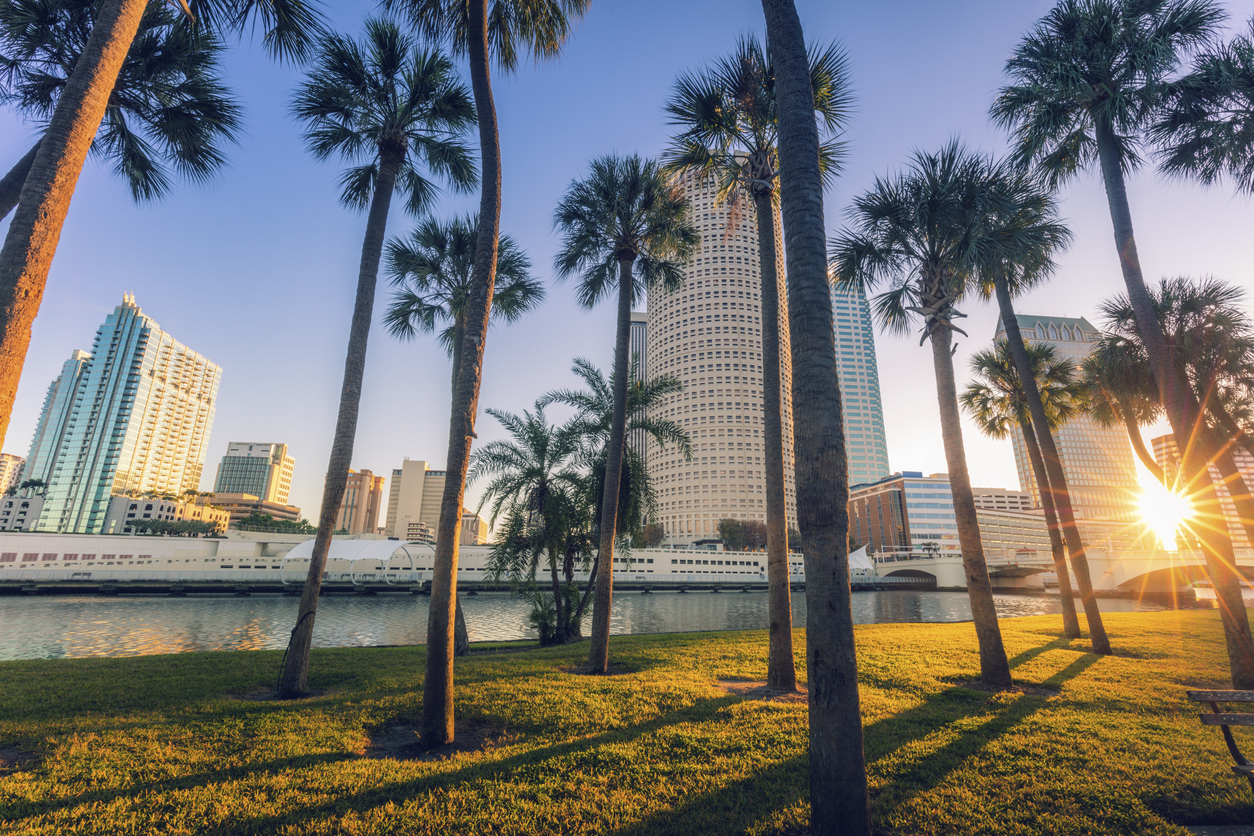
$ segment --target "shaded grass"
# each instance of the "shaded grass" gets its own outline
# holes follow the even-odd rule
[[[314,651],[310,685],[316,695],[292,703],[257,699],[273,686],[280,653],[246,652],[0,663],[0,748],[36,753],[40,759],[0,778],[0,830],[6,833],[331,834],[435,833],[804,834],[808,811],[806,705],[743,700],[722,690],[718,680],[761,678],[766,650],[764,632],[615,637],[611,654],[627,673],[607,678],[575,674],[587,650],[583,645],[474,656],[457,664],[459,718],[506,732],[495,747],[430,761],[364,758],[372,730],[415,724],[421,710],[422,647]],[[1060,636],[1056,616],[1002,621],[1003,635],[1021,691],[994,695],[967,686],[979,673],[972,625],[860,625],[857,632],[873,818],[879,832],[895,834],[1183,834],[1178,823],[1236,823],[1254,820],[1254,797],[1234,774],[1217,729],[1202,728],[1183,690],[1226,683],[1226,659],[1218,618],[1208,611],[1106,615],[1119,657],[1100,658]]]

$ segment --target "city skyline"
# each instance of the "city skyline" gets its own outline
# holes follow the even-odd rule
[[[171,197],[157,206],[136,207],[105,167],[90,159],[76,193],[34,333],[4,452],[23,454],[33,436],[48,381],[113,306],[122,289],[134,287],[160,321],[227,369],[211,450],[221,449],[226,438],[283,438],[301,462],[290,501],[306,509],[318,508],[334,416],[363,217],[336,206],[337,166],[315,162],[304,150],[286,110],[301,71],[272,64],[247,38],[225,58],[247,112],[247,135],[210,189],[178,182]],[[609,369],[611,306],[578,312],[567,287],[547,282],[557,239],[548,226],[551,207],[587,159],[610,150],[656,155],[670,140],[662,106],[677,75],[729,52],[742,31],[762,31],[759,3],[665,7],[674,27],[652,25],[661,4],[593,4],[560,59],[497,79],[505,184],[502,230],[518,238],[549,287],[549,300],[537,313],[489,334],[481,406],[520,410],[548,389],[578,384],[568,373],[572,357],[584,356]],[[849,51],[857,107],[850,120],[847,166],[827,194],[826,224],[832,234],[840,228],[846,207],[873,179],[901,166],[912,149],[933,149],[955,133],[986,151],[1004,153],[1005,137],[985,117],[1009,50],[1051,4],[972,3],[943,9],[913,2],[892,14],[893,48],[883,49],[888,11],[874,8],[838,9],[815,2],[798,4],[808,32],[823,43],[837,37]],[[1129,191],[1147,277],[1212,274],[1247,288],[1254,287],[1247,231],[1254,222],[1254,208],[1225,184],[1212,188],[1161,179],[1148,168],[1131,177]],[[422,451],[440,468],[447,443],[448,404],[433,396],[447,385],[447,357],[433,340],[399,344],[376,324],[388,292],[381,286],[353,467],[383,469],[410,451]],[[1087,174],[1062,191],[1062,211],[1077,235],[1054,280],[1026,296],[1021,307],[1054,316],[1094,318],[1098,301],[1122,290],[1101,182]],[[890,470],[945,471],[935,405],[929,369],[914,340],[876,330]],[[1012,488],[1017,483],[1010,444],[985,440],[964,423],[973,482]],[[7,110],[0,115],[0,154],[16,160],[30,145],[31,128]],[[650,38],[659,59],[625,79],[614,72],[632,38]],[[997,317],[992,307],[972,301],[963,305],[970,334],[991,334]],[[374,4],[358,3],[329,9],[338,28],[355,34]],[[475,205],[474,197],[442,198],[437,216],[460,214]],[[955,366],[988,343],[979,337],[960,341]],[[1241,27],[1250,10],[1230,5],[1229,33]],[[413,223],[397,211],[389,229],[404,235]],[[488,421],[480,421],[480,445],[500,432]],[[957,32],[967,33],[961,53],[951,49]],[[471,484],[466,505],[477,507],[478,486]],[[571,100],[587,105],[574,115],[561,104]]]

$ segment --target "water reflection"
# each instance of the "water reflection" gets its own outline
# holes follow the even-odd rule
[[[110,597],[0,597],[0,659],[120,656],[215,650],[283,649],[297,613],[298,598],[280,596],[171,598],[154,596]],[[615,634],[765,629],[767,616],[766,592],[691,592],[686,594],[625,592],[616,595],[610,629]],[[425,642],[428,605],[427,597],[382,595],[368,598],[328,596],[320,600],[313,638],[316,648],[415,644]],[[897,590],[853,593],[855,623],[922,622],[951,622],[971,619],[966,593]],[[527,619],[529,605],[507,593],[483,593],[462,598],[471,641],[492,641],[537,638]],[[994,595],[1001,618],[1061,612],[1058,597]],[[1148,611],[1165,609],[1159,605],[1119,599],[1101,599],[1102,611]],[[794,625],[804,626],[806,614],[804,593],[793,594]]]

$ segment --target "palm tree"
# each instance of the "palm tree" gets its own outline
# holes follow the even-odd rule
[[[152,4],[146,9],[137,34],[108,101],[104,122],[92,145],[96,153],[112,160],[115,172],[126,180],[136,202],[163,197],[171,189],[170,167],[195,180],[207,180],[225,162],[222,141],[237,141],[241,111],[221,81],[220,57],[225,46],[210,32],[193,27],[164,4]],[[96,0],[17,0],[0,7],[0,76],[7,84],[0,97],[37,120],[49,119],[91,33]],[[0,181],[0,218],[6,217],[16,204],[39,147],[39,139]]]
[[[439,340],[452,357],[451,388],[455,396],[470,293],[478,218],[470,215],[444,224],[434,219],[423,220],[406,241],[391,241],[387,249],[388,270],[394,285],[399,286],[384,316],[384,323],[393,335],[402,339],[412,339],[418,331],[433,332],[440,320],[450,323],[439,333]],[[498,252],[497,282],[494,287],[493,316],[511,322],[538,305],[544,296],[543,285],[530,275],[531,263],[512,238],[503,235]],[[454,655],[463,656],[469,654],[469,639],[459,598],[455,597]]]
[[[1071,592],[1063,540],[1059,528],[1053,494],[1025,393],[1008,341],[1000,339],[993,349],[979,351],[971,358],[971,370],[981,382],[969,384],[961,397],[961,402],[983,433],[992,438],[1007,439],[1017,427],[1022,434],[1035,479],[1039,485],[1055,570],[1058,578],[1065,635],[1078,639],[1080,631],[1075,605]],[[1078,412],[1084,401],[1084,387],[1076,381],[1074,366],[1069,360],[1056,360],[1053,347],[1046,344],[1036,344],[1025,349],[1048,424],[1045,432],[1053,433]]]
[[[587,524],[588,478],[580,466],[581,434],[571,423],[558,428],[547,422],[543,397],[535,403],[535,412],[525,411],[522,416],[490,409],[486,410],[509,432],[510,440],[493,440],[475,452],[468,475],[469,481],[491,476],[481,501],[491,506],[490,518],[494,527],[502,517],[506,522],[490,554],[490,567],[497,575],[510,574],[516,583],[534,579],[543,555],[549,570],[555,615],[553,634],[549,637],[541,627],[542,643],[564,643],[570,636],[572,623],[577,626],[580,613],[567,613],[570,597],[563,588],[560,570],[573,559],[572,547]],[[566,572],[569,585],[573,571]]]
[[[590,655],[590,669],[601,674],[607,672],[614,544],[627,415],[628,340],[632,305],[647,292],[673,292],[682,286],[681,265],[689,259],[699,242],[699,233],[691,221],[687,200],[668,182],[656,162],[635,155],[625,158],[608,156],[593,160],[588,178],[574,181],[554,212],[554,224],[565,236],[555,261],[558,278],[580,277],[576,300],[588,310],[617,290],[618,310],[613,372],[614,402],[606,462],[598,554],[601,569],[597,577]]]
[[[1116,247],[1129,300],[1160,391],[1159,397],[1182,455],[1181,471],[1197,486],[1195,501],[1207,516],[1220,513],[1218,497],[1209,480],[1207,463],[1220,455],[1220,448],[1205,430],[1194,436],[1200,417],[1176,372],[1140,266],[1124,177],[1141,163],[1139,151],[1143,135],[1168,90],[1164,80],[1177,69],[1183,53],[1212,39],[1225,14],[1212,0],[1062,0],[1023,40],[1005,66],[1012,83],[1001,90],[991,112],[995,121],[1012,131],[1017,163],[1035,169],[1052,189],[1096,162],[1100,167],[1107,194]],[[1254,646],[1238,588],[1223,590],[1217,581],[1217,596],[1234,595],[1221,609],[1236,683],[1238,688],[1254,687]],[[1235,576],[1235,556],[1227,531],[1217,527],[1198,532],[1208,559],[1226,577]]]
[[[1250,322],[1237,306],[1242,292],[1211,279],[1195,284],[1184,278],[1165,279],[1148,293],[1156,327],[1167,348],[1171,375],[1184,395],[1183,406],[1198,422],[1182,445],[1180,434],[1174,434],[1180,459],[1179,474],[1199,524],[1188,527],[1188,533],[1200,543],[1216,593],[1226,637],[1234,687],[1254,688],[1254,647],[1228,528],[1210,471],[1213,466],[1230,492],[1230,497],[1250,539],[1254,542],[1254,500],[1233,460],[1231,447],[1240,441],[1242,431],[1225,408],[1230,399],[1223,394],[1234,382],[1238,388],[1247,387],[1254,353]],[[1143,370],[1135,374],[1143,380],[1158,368],[1146,359],[1152,357],[1135,306],[1122,294],[1101,305],[1106,324],[1105,351],[1122,356],[1111,364],[1131,368],[1140,362]],[[1160,396],[1158,407],[1163,408],[1162,386],[1149,390]]]
[[[1054,253],[1069,244],[1072,234],[1058,218],[1055,195],[1030,176],[1013,172],[1003,163],[990,173],[999,192],[987,231],[996,245],[990,252],[997,254],[985,274],[980,294],[996,297],[1009,351],[1023,387],[1026,406],[1035,428],[1047,479],[1037,483],[1042,493],[1048,492],[1067,547],[1085,611],[1094,651],[1102,655],[1112,652],[1092,584],[1086,553],[1074,516],[1066,474],[1052,433],[1045,429],[1052,423],[1044,406],[1012,302],[1012,293],[1021,293],[1047,279],[1055,268]]]
[[[1139,346],[1130,346],[1104,336],[1080,365],[1085,385],[1089,391],[1088,414],[1103,427],[1122,426],[1127,432],[1131,446],[1142,464],[1161,485],[1171,490],[1166,474],[1145,445],[1139,427],[1154,423],[1160,411],[1157,405],[1157,388],[1147,360]]]
[[[459,527],[476,412],[496,272],[502,200],[500,140],[490,78],[490,57],[495,57],[499,69],[508,74],[517,68],[520,50],[530,52],[538,61],[557,57],[569,33],[570,19],[582,16],[590,0],[464,0],[383,0],[383,8],[404,10],[415,26],[434,42],[451,41],[453,54],[467,56],[479,129],[482,184],[473,278],[463,350],[472,362],[463,364],[452,405],[446,481],[442,500],[430,602],[423,698],[423,739],[426,746],[442,746],[454,741],[453,631]]]
[[[975,290],[982,275],[1006,261],[997,241],[989,232],[990,222],[1003,208],[997,174],[987,159],[968,152],[955,140],[935,154],[915,152],[910,171],[885,179],[877,178],[874,188],[854,201],[850,214],[852,225],[832,241],[832,270],[838,280],[866,288],[885,283],[891,288],[875,298],[875,312],[886,329],[905,334],[914,314],[923,321],[921,344],[931,340],[943,439],[963,561],[980,650],[982,680],[992,688],[1009,688],[1011,682],[978,527],[964,449],[952,359],[954,332],[965,334],[952,321],[963,316],[954,306],[964,295]]]
[[[91,33],[60,94],[32,162],[0,252],[0,443],[5,437],[30,338],[32,322],[38,312],[48,274],[78,176],[107,111],[110,97],[151,0],[101,0],[95,15]],[[268,50],[280,58],[296,59],[305,56],[320,28],[320,17],[305,0],[190,0],[199,24],[211,31],[239,31],[260,23]],[[184,2],[185,14],[193,10]]]
[[[700,74],[680,76],[667,107],[671,123],[681,129],[663,159],[666,171],[719,182],[718,201],[730,204],[732,224],[737,223],[744,203],[750,204],[757,219],[761,287],[767,538],[769,654],[767,679],[769,686],[786,691],[796,691],[789,582],[780,363],[779,302],[784,273],[776,267],[782,254],[776,252],[776,212],[778,208],[778,140],[774,72],[755,36],[744,36],[733,53]],[[826,181],[835,177],[843,148],[836,138],[847,119],[850,100],[845,56],[833,46],[810,55],[810,73],[815,109],[828,137],[820,146],[820,167]]]
[[[302,597],[299,617],[291,638],[280,685],[282,696],[296,696],[306,691],[310,639],[324,569],[351,462],[376,282],[385,238],[387,216],[394,190],[408,197],[404,208],[413,215],[427,211],[439,189],[427,176],[434,174],[459,190],[469,190],[476,182],[475,165],[460,137],[475,122],[469,93],[458,81],[451,61],[436,51],[425,51],[388,20],[368,20],[363,44],[339,35],[324,36],[311,75],[298,90],[292,112],[309,125],[304,133],[311,152],[321,160],[336,154],[353,164],[341,177],[343,204],[358,209],[369,208],[337,422],[324,489],[318,532]]]
[[[1231,42],[1208,48],[1196,57],[1191,73],[1169,84],[1166,111],[1151,128],[1149,135],[1161,148],[1160,169],[1167,174],[1193,177],[1209,185],[1226,175],[1233,179],[1238,191],[1254,192],[1254,20],[1250,21],[1248,34],[1235,36]]]
[[[823,188],[818,130],[804,32],[793,0],[762,0],[770,55],[775,71],[783,228],[785,237],[793,392],[792,396],[798,520],[803,534],[807,568],[807,652],[811,829],[818,836],[871,833],[849,581],[848,552],[848,472],[843,430],[843,414],[836,368],[835,335],[824,247]]]
[[[392,283],[398,288],[384,316],[384,323],[392,334],[401,339],[412,339],[419,331],[434,333],[439,323],[448,323],[439,333],[438,340],[453,359],[452,386],[455,391],[466,328],[478,227],[477,215],[442,222],[426,218],[413,231],[408,240],[392,240],[387,247],[387,264]],[[531,275],[532,263],[513,239],[506,235],[501,237],[498,249],[498,264],[492,304],[492,317],[514,323],[525,313],[537,307],[544,298],[544,285]]]

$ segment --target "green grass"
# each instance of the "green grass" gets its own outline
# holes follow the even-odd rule
[[[250,698],[273,686],[281,654],[248,652],[0,663],[0,746],[36,753],[39,759],[0,779],[0,832],[16,834],[398,834],[427,833],[804,834],[808,805],[805,705],[745,701],[724,693],[716,680],[764,675],[764,633],[718,633],[614,638],[611,656],[629,672],[602,679],[566,672],[583,661],[587,645],[472,657],[458,665],[458,716],[506,732],[494,748],[433,761],[361,758],[371,731],[414,721],[421,710],[422,647],[315,651],[310,685],[320,694],[291,704]],[[1100,658],[1085,652],[1085,642],[1061,640],[1056,616],[1003,621],[1002,628],[1016,681],[1059,688],[1055,696],[1021,693],[993,695],[961,686],[978,672],[972,625],[869,625],[857,629],[874,826],[891,834],[1182,834],[1179,823],[1234,823],[1254,820],[1254,797],[1247,782],[1233,775],[1218,729],[1201,727],[1184,689],[1225,684],[1227,677],[1222,635],[1213,612],[1107,615],[1118,657]]]

